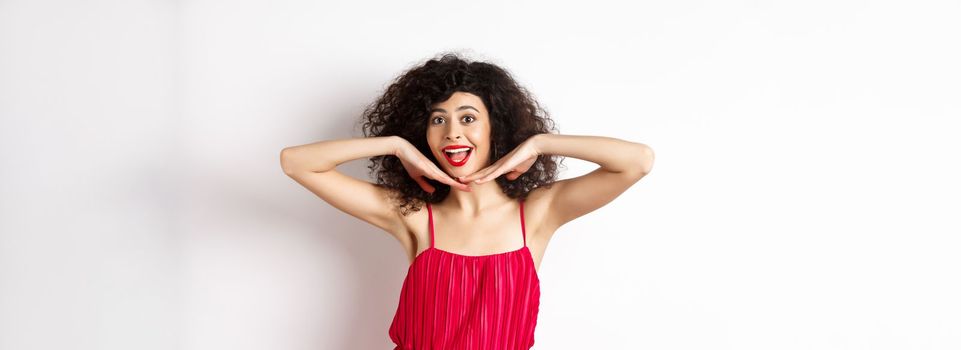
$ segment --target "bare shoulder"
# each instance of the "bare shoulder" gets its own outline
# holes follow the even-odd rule
[[[395,205],[396,214],[401,223],[399,227],[400,232],[393,232],[392,235],[397,238],[411,262],[415,256],[428,247],[429,243],[429,221],[426,204],[421,203],[419,210],[409,212],[406,216],[402,213],[403,209],[399,206]]]
[[[540,187],[533,190],[529,193],[524,201],[524,216],[526,229],[529,239],[542,246],[546,246],[547,243],[559,226],[551,224],[557,221],[550,219],[551,207],[550,209],[552,191],[546,187]]]

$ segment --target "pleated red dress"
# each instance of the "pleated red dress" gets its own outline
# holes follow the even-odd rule
[[[539,280],[531,253],[526,244],[526,232],[524,225],[522,199],[519,203],[521,228],[525,246],[516,250],[488,255],[472,256],[443,251],[434,247],[434,232],[431,205],[427,204],[429,217],[430,247],[416,256],[410,266],[403,284],[396,313],[389,329],[389,336],[396,346],[393,350],[468,350],[472,349],[497,350],[529,349],[533,346],[540,296]]]

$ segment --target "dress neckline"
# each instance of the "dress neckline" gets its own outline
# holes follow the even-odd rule
[[[464,255],[443,250],[433,247],[429,247],[416,255],[409,265],[408,269],[413,269],[414,267],[423,255],[432,250],[445,254],[451,255],[452,256],[471,260],[475,260],[500,256],[521,252],[526,250],[528,252],[529,262],[531,263],[533,272],[536,280],[539,282],[540,278],[539,272],[534,264],[532,252],[530,250],[526,245],[518,249],[510,251],[483,255]]]
[[[484,257],[500,255],[520,251],[527,247],[526,236],[526,226],[524,222],[524,199],[518,200],[520,225],[522,234],[523,245],[521,248],[510,251],[498,253],[482,255],[469,255],[456,253],[443,250],[435,247],[434,228],[432,210],[432,206],[428,201],[426,204],[428,214],[429,236],[430,234],[429,243],[429,249],[435,249],[442,252],[458,256],[467,257]]]
[[[490,254],[480,255],[469,255],[457,253],[452,252],[441,249],[434,247],[429,247],[420,253],[418,256],[422,254],[428,250],[435,250],[447,254],[467,258],[482,258],[491,257],[513,253],[521,252],[523,250],[528,249],[527,245],[522,247],[514,250],[503,252]]]

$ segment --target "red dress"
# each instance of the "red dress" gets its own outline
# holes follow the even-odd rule
[[[519,203],[521,228],[525,246],[516,250],[488,255],[472,256],[457,254],[435,248],[432,211],[428,202],[430,247],[416,256],[410,266],[403,284],[396,313],[389,329],[390,338],[396,346],[393,350],[466,350],[473,349],[496,350],[528,349],[533,346],[540,296],[539,280],[531,253],[526,244],[526,232],[524,226],[522,199]]]

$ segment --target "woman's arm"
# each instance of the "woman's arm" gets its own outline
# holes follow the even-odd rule
[[[393,155],[404,140],[396,136],[377,137],[331,140],[284,148],[281,152],[280,159],[281,166],[285,174],[334,207],[348,214],[378,227],[394,235],[402,235],[404,228],[389,200],[387,190],[367,181],[359,180],[337,171],[335,167],[348,161],[382,155]]]
[[[601,169],[613,173],[627,172],[642,176],[650,172],[653,165],[653,150],[645,144],[632,142],[604,136],[585,136],[550,134],[537,134],[532,138],[535,148],[539,154],[547,154],[580,159],[600,165]]]
[[[549,188],[541,188],[542,192],[536,194],[548,202],[549,211],[545,220],[550,227],[556,228],[572,220],[595,210],[607,204],[645,176],[652,170],[654,159],[654,151],[645,144],[626,141],[614,138],[597,136],[583,136],[548,134],[539,134],[530,139],[536,154],[542,154],[576,158],[598,164],[599,168],[587,174],[578,177],[557,181]]]
[[[284,148],[281,152],[281,166],[286,174],[297,173],[306,171],[319,173],[335,169],[339,165],[352,160],[382,155],[393,155],[403,139],[397,136],[344,139],[321,141],[308,144]]]
[[[284,148],[281,152],[280,160],[282,169],[286,174],[322,199],[341,211],[372,224],[394,235],[404,243],[406,230],[396,208],[389,200],[389,190],[366,181],[358,180],[337,171],[337,166],[348,161],[382,155],[389,155],[398,157],[407,172],[425,191],[431,192],[435,190],[424,178],[429,178],[462,190],[469,191],[469,186],[458,182],[442,171],[408,141],[398,136],[384,136],[323,141],[297,146]]]

